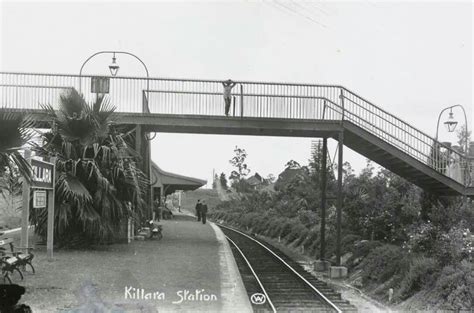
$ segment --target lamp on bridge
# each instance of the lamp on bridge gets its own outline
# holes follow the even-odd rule
[[[448,131],[452,133],[456,128],[458,123],[454,118],[453,108],[457,107],[461,108],[464,114],[465,120],[465,125],[466,129],[465,130],[467,134],[468,129],[467,116],[465,110],[463,106],[458,104],[459,105],[455,105],[447,107],[441,110],[441,112],[439,113],[436,131],[436,135],[435,139],[438,140],[439,126],[441,117],[445,111],[450,110],[448,118],[449,119],[443,123],[446,127]],[[467,144],[466,147],[466,151],[464,152],[467,152]]]
[[[148,105],[149,93],[149,81],[150,83],[149,73],[148,69],[144,62],[136,55],[129,52],[123,51],[100,51],[93,54],[86,59],[83,63],[80,69],[79,74],[79,91],[82,92],[82,73],[83,69],[86,64],[90,60],[94,57],[101,54],[113,54],[112,63],[108,66],[112,76],[115,77],[117,74],[120,67],[116,62],[116,54],[128,55],[134,58],[140,62],[143,66],[145,70],[146,74],[146,89],[143,90],[143,103],[142,112],[150,112]]]
[[[116,62],[115,52],[114,51],[112,59],[112,63],[109,66],[110,71],[112,76],[116,76],[120,67],[119,66]]]
[[[444,123],[447,128],[448,132],[454,132],[458,122],[454,120],[454,116],[452,110],[457,107],[461,108],[464,114],[465,122],[465,130],[464,128],[466,138],[463,138],[465,144],[464,151],[464,158],[465,158],[463,166],[464,168],[463,181],[465,189],[464,198],[464,206],[467,210],[467,188],[470,183],[470,171],[469,167],[470,167],[468,160],[468,139],[467,137],[469,133],[468,130],[468,124],[466,112],[463,106],[458,104],[444,108],[440,113],[438,117],[438,120],[436,134],[436,141],[438,140],[438,136],[439,124],[441,116],[445,111],[450,110],[448,120]]]
[[[452,109],[452,107],[451,106],[449,116],[447,121],[445,122],[444,123],[448,131],[449,132],[453,133],[455,129],[458,123],[458,122],[454,120]],[[467,127],[467,124],[466,125]]]

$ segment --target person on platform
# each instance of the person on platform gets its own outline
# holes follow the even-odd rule
[[[153,220],[156,221],[160,222],[160,203],[159,198],[155,198],[155,200],[153,204],[153,215],[154,213]]]
[[[231,91],[232,89],[236,84],[236,83],[229,79],[226,81],[222,82],[222,83],[224,87],[224,95],[223,93],[225,104],[225,115],[228,116],[231,103],[232,93]]]
[[[199,198],[195,207],[197,219],[198,222],[201,221],[201,203]]]
[[[205,200],[203,200],[201,204],[201,208],[200,208],[202,223],[205,224],[206,224],[206,218],[208,210],[208,207]]]

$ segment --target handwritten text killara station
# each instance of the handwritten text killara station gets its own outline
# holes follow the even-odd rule
[[[201,289],[189,290],[186,289],[182,290],[178,290],[172,302],[174,304],[178,304],[186,302],[210,302],[217,301],[217,296],[211,293],[207,293],[205,289]],[[157,291],[147,291],[142,288],[137,288],[129,286],[126,286],[124,292],[124,298],[131,300],[152,300],[163,301],[167,299],[165,292]]]

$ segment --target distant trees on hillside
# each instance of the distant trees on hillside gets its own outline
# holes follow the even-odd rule
[[[224,190],[227,190],[228,189],[227,180],[225,174],[222,172],[219,177],[219,181],[221,186]]]
[[[234,150],[235,156],[229,161],[235,169],[231,173],[229,177],[231,181],[231,186],[238,192],[244,192],[249,191],[250,188],[245,179],[246,177],[251,171],[245,161],[247,157],[247,153],[245,149],[239,148],[237,145]]]

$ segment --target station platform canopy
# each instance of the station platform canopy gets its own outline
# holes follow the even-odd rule
[[[187,190],[194,190],[204,186],[208,181],[196,178],[195,178],[173,173],[167,172],[161,169],[156,163],[152,162],[151,179],[154,188],[160,188],[163,196],[174,193],[175,191],[180,190],[186,191]]]

